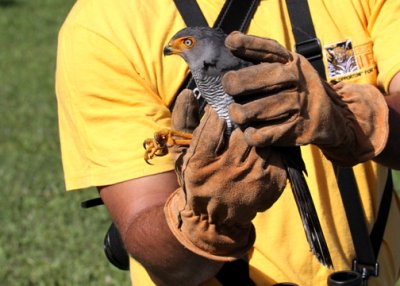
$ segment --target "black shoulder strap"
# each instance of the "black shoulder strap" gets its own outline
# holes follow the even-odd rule
[[[354,270],[370,272],[366,275],[378,275],[378,265],[376,261],[383,236],[390,208],[393,186],[390,169],[388,176],[380,206],[377,220],[370,235],[369,235],[355,177],[352,168],[346,168],[334,166],[338,184],[345,210],[356,253],[356,259],[353,266]],[[318,72],[322,78],[326,79],[326,74],[322,59],[322,50],[319,39],[316,36],[307,0],[286,0],[287,6],[291,21],[292,29],[296,43],[295,50],[299,53],[306,57]]]
[[[245,32],[247,29],[260,1],[261,0],[227,0],[224,5],[213,27],[222,29],[227,34],[235,30]],[[240,259],[235,261],[225,263],[221,270],[216,274],[216,279],[223,285],[230,285],[253,286],[255,285],[251,279],[249,273],[249,266],[247,261]],[[208,26],[200,8],[195,0],[174,0],[175,3],[184,21],[187,26]],[[196,86],[190,73],[183,83],[181,90],[184,87],[192,89]],[[204,109],[205,101],[200,97],[198,99],[200,103],[200,110]]]
[[[218,17],[213,26],[215,28],[219,28],[228,34],[231,32],[236,30],[244,32],[246,31],[257,8],[260,0],[251,0],[247,1],[233,0],[226,0],[226,1]],[[202,26],[209,26],[196,0],[173,0],[187,27]]]
[[[203,27],[207,27],[208,25],[206,20],[198,4],[195,0],[174,0],[176,6],[179,12],[185,23],[189,28],[189,26],[196,27],[194,26]]]
[[[389,168],[387,178],[385,185],[384,190],[379,208],[377,218],[370,235],[370,237],[374,251],[375,256],[377,259],[379,252],[380,248],[383,238],[387,220],[388,219],[391,203],[394,188],[393,183],[392,173]]]
[[[297,1],[299,0],[286,0],[289,15],[292,25],[292,29],[295,40],[295,51],[300,54],[307,58],[314,67],[319,73],[322,78],[326,79],[325,69],[322,60],[322,50],[319,39],[317,38],[311,16],[307,0]]]
[[[338,184],[342,197],[350,230],[352,236],[354,247],[356,252],[357,260],[373,265],[375,264],[375,258],[371,241],[369,237],[367,226],[365,220],[363,209],[359,195],[358,189],[353,170],[352,168],[347,168],[334,166]]]
[[[226,34],[236,31],[246,32],[257,8],[259,4],[260,0],[245,0],[247,1],[239,0],[227,0],[224,5],[213,27],[222,29]]]

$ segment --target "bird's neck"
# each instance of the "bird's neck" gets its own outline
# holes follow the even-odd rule
[[[193,77],[200,92],[202,97],[206,100],[208,104],[213,105],[220,96],[225,93],[225,92],[221,83],[221,75],[212,76],[207,74],[202,71],[203,70],[199,71],[194,70],[193,72],[192,70]]]

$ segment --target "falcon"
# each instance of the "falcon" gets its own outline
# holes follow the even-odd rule
[[[220,118],[224,119],[227,127],[225,132],[228,137],[233,129],[244,127],[235,125],[229,118],[228,107],[235,100],[224,91],[221,81],[224,74],[229,71],[243,68],[255,64],[237,57],[232,54],[229,49],[225,47],[224,42],[227,35],[222,30],[203,27],[187,27],[175,34],[163,51],[164,55],[178,55],[184,59],[188,65],[197,86],[194,92],[200,96],[216,111]],[[304,176],[306,172],[305,165],[302,159],[299,147],[283,147],[277,148],[277,152],[282,152],[288,176],[303,225],[307,240],[313,253],[321,264],[328,267],[332,267],[332,261],[311,195]],[[169,147],[175,144],[189,145],[191,136],[192,135],[171,130],[163,130],[156,133],[154,139],[148,139],[143,143],[147,150],[145,157],[146,161],[156,155],[166,155]],[[182,139],[175,140],[176,136]]]

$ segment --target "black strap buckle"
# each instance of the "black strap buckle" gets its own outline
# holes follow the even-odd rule
[[[300,54],[307,58],[310,62],[311,61],[323,58],[322,57],[322,50],[320,42],[321,41],[317,38],[313,38],[308,40],[300,42],[295,44],[295,51]]]
[[[378,277],[379,275],[379,264],[377,261],[374,265],[366,264],[359,263],[355,258],[353,261],[353,271],[355,271],[361,274],[363,280],[367,280],[370,276]]]

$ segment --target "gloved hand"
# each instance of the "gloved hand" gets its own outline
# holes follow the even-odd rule
[[[236,55],[260,63],[240,70],[228,72],[223,79],[223,85],[227,93],[233,96],[238,103],[230,105],[230,114],[232,121],[241,126],[246,126],[244,133],[247,143],[252,146],[263,146],[276,145],[287,146],[311,144],[317,145],[329,159],[340,165],[350,166],[373,158],[383,150],[388,136],[388,108],[383,96],[378,89],[371,85],[348,85],[342,84],[332,87],[320,78],[317,72],[303,56],[295,53],[291,53],[274,40],[246,35],[239,32],[233,32],[227,38],[225,44]]]
[[[193,93],[190,89],[184,89],[179,94],[176,99],[171,118],[171,129],[177,131],[189,133],[193,133],[193,132],[200,122],[199,113],[199,106],[198,102]],[[182,161],[188,147],[179,145],[174,145],[170,150],[176,164],[176,168],[181,169]]]
[[[209,107],[194,133],[189,149],[183,151],[181,172],[177,172],[182,187],[175,191],[168,200],[164,208],[168,224],[172,232],[185,247],[202,256],[219,261],[230,261],[244,256],[254,243],[255,231],[251,221],[257,213],[268,209],[278,199],[286,184],[286,172],[278,152],[274,152],[273,148],[262,148],[249,147],[245,141],[241,129],[235,129],[229,137],[224,136],[225,122]],[[186,113],[192,109],[183,107],[182,102],[190,102],[189,94],[181,94],[176,103],[173,117],[175,123],[179,118],[192,120],[191,115]]]

